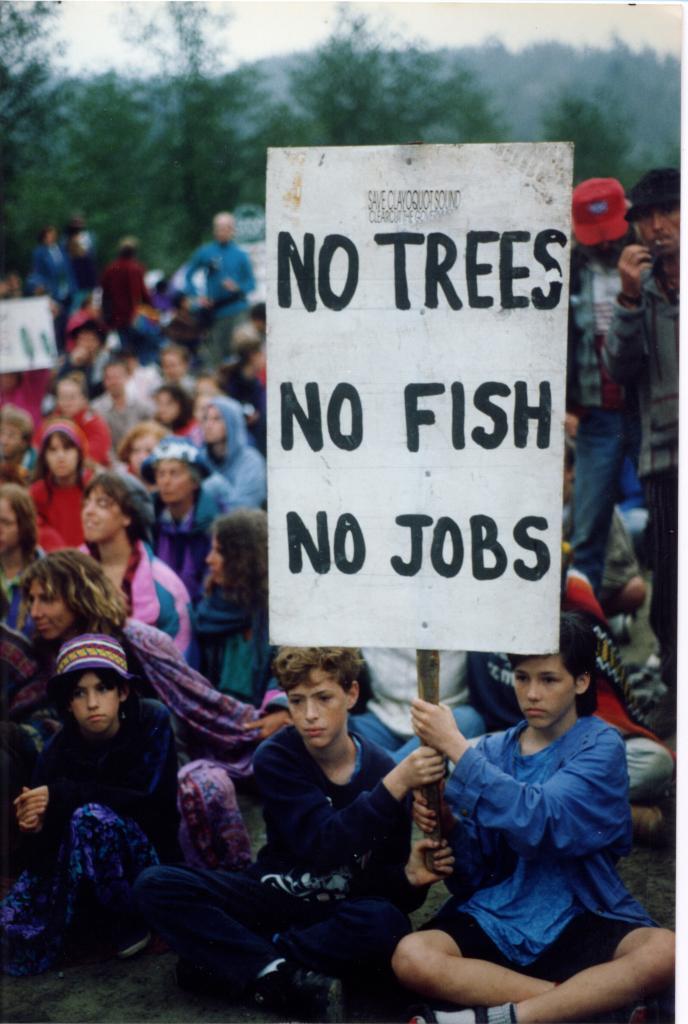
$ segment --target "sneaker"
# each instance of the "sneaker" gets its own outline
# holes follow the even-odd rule
[[[120,959],[126,959],[134,956],[146,947],[151,940],[151,933],[145,924],[140,923],[133,924],[128,928],[122,930],[116,941],[116,956]]]
[[[299,967],[284,960],[277,969],[256,980],[254,991],[254,999],[257,1004],[276,1011],[297,1010],[308,1020],[316,1021],[322,1024],[339,1024],[343,1019],[343,1009],[342,986],[340,979],[324,975],[312,970]]]

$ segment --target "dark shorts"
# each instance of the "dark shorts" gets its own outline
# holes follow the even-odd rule
[[[534,961],[527,965],[516,964],[505,957],[472,916],[464,913],[441,913],[423,926],[423,930],[440,930],[449,935],[457,944],[463,957],[487,961],[539,979],[561,982],[589,967],[612,960],[615,950],[624,937],[641,926],[635,923],[603,917],[585,910],[575,917],[550,947]]]

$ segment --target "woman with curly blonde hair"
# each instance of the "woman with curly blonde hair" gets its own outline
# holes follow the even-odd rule
[[[69,549],[52,553],[30,567],[22,580],[22,592],[35,626],[34,652],[41,668],[38,679],[18,692],[10,716],[20,720],[22,715],[40,706],[50,707],[45,685],[55,670],[55,661],[61,643],[83,633],[101,633],[118,639],[126,654],[128,672],[145,682],[139,695],[160,699],[172,714],[178,746],[185,759],[197,758],[183,768],[180,777],[181,843],[187,862],[212,867],[242,867],[250,858],[250,845],[235,802],[231,779],[251,775],[254,749],[263,737],[283,723],[286,713],[282,706],[273,713],[269,703],[276,694],[266,694],[262,710],[217,691],[203,675],[189,666],[170,637],[155,627],[126,617],[124,597],[104,573],[102,566],[90,556],[78,550]],[[210,806],[205,796],[211,781],[223,780],[222,815],[215,827],[189,833],[186,827],[186,818],[200,812],[197,807],[187,807],[187,794],[196,792],[201,774],[204,781],[204,806]]]

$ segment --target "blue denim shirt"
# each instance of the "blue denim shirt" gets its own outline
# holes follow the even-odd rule
[[[518,857],[564,864],[577,900],[589,911],[603,916],[635,922],[640,927],[655,924],[640,904],[628,893],[615,869],[616,860],[630,851],[632,840],[627,771],[623,740],[614,728],[592,716],[581,717],[563,737],[546,782],[535,785],[517,782],[513,775],[514,757],[519,751],[519,736],[526,727],[525,720],[506,732],[488,735],[463,755],[448,781],[445,796],[458,823],[449,838],[456,858],[455,874],[446,881],[459,906],[476,889],[494,885],[514,872]]]

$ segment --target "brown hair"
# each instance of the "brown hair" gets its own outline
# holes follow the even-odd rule
[[[23,441],[30,445],[34,429],[34,426],[32,418],[29,413],[22,409],[11,404],[6,404],[0,408],[0,425],[4,425],[14,427],[20,431]]]
[[[97,473],[84,488],[83,501],[95,490],[100,490],[118,506],[123,514],[130,518],[131,522],[126,528],[127,537],[133,546],[137,540],[144,538],[146,531],[143,524],[131,490],[121,475],[114,472],[105,471]]]
[[[179,430],[185,428],[193,420],[193,398],[185,388],[180,385],[173,383],[165,383],[156,389],[154,393],[154,398],[159,395],[165,393],[176,403],[179,409],[177,416],[171,425],[173,431]]]
[[[188,366],[190,363],[190,354],[187,348],[181,345],[173,343],[168,343],[160,351],[160,361],[165,354],[172,354],[176,355]]]
[[[31,584],[37,582],[42,586],[48,599],[61,598],[75,617],[75,628],[80,633],[100,633],[119,636],[126,622],[126,609],[124,596],[107,577],[100,564],[89,555],[74,549],[64,549],[51,553],[31,564],[22,577],[21,588],[24,600],[28,600]]]
[[[321,670],[334,678],[346,693],[357,679],[363,665],[363,659],[359,649],[339,647],[291,647],[285,646],[280,648],[273,664],[273,670],[283,690],[288,692],[300,683],[307,682],[311,669]]]
[[[26,488],[16,483],[2,483],[0,487],[0,499],[6,499],[16,517],[18,526],[18,541],[23,556],[26,562],[34,556],[37,543],[37,527],[35,506]]]
[[[212,530],[225,564],[226,583],[223,589],[237,603],[253,609],[267,606],[268,588],[268,561],[267,516],[263,509],[241,508],[217,518],[213,524]]]
[[[130,429],[121,440],[117,450],[117,455],[120,460],[128,465],[130,458],[132,449],[135,443],[142,437],[150,434],[156,438],[156,443],[169,434],[169,430],[157,421],[152,419],[141,421]]]
[[[66,382],[72,382],[79,388],[83,397],[88,400],[89,396],[89,391],[87,378],[85,373],[80,370],[72,370],[56,380],[55,385],[55,395],[60,384]]]
[[[52,476],[47,463],[46,452],[49,443],[54,436],[59,435],[68,447],[76,448],[79,454],[76,471],[78,487],[83,487],[84,456],[84,450],[67,431],[58,428],[47,432],[52,422],[47,420],[43,437],[41,441],[33,476],[34,481],[44,480],[49,489],[52,485]],[[75,424],[75,432],[81,429]]]

